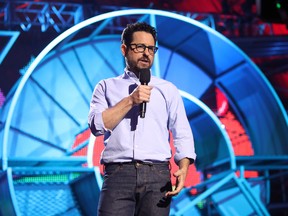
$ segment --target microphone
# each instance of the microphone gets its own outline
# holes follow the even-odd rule
[[[150,69],[146,68],[144,69],[140,69],[139,72],[139,78],[141,85],[148,85],[148,84],[150,81],[151,76],[150,71]],[[146,102],[144,102],[140,104],[140,116],[141,118],[145,118],[146,108]]]

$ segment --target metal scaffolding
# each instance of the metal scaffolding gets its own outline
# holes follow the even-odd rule
[[[127,9],[127,7],[103,5],[95,5],[92,3],[81,3],[53,2],[25,1],[21,0],[11,1],[4,1],[0,2],[0,25],[4,25],[4,28],[9,29],[19,27],[24,31],[28,31],[33,27],[40,27],[42,32],[44,32],[49,28],[53,28],[59,33],[76,24],[90,17],[108,12],[119,10]],[[242,15],[242,16],[230,14],[229,15],[221,13],[217,14],[191,12],[171,11],[173,12],[199,21],[220,32],[228,36],[256,36],[263,35],[265,30],[265,34],[273,35],[273,30],[269,23],[257,22],[257,16]]]
[[[20,26],[23,31],[28,31],[34,26],[40,26],[42,32],[44,32],[50,27],[54,28],[58,33],[84,20],[83,13],[83,7],[81,4],[69,3],[46,2],[22,1],[9,1],[0,4],[0,23],[8,28],[12,26]]]

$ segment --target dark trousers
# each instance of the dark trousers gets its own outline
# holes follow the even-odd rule
[[[143,164],[134,162],[136,163],[111,164],[105,165],[105,172],[103,186],[101,191],[98,209],[98,216],[154,216],[169,216],[171,198],[165,197],[165,193],[172,190],[170,171],[170,168],[168,163]]]

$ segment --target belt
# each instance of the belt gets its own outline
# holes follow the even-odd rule
[[[132,165],[136,166],[143,165],[153,166],[156,165],[170,165],[170,162],[169,161],[165,161],[161,162],[163,161],[151,162],[146,162],[138,160],[132,160],[134,161],[124,162],[117,162],[105,163],[104,166],[113,165]]]

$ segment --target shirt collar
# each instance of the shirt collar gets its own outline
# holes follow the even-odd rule
[[[124,78],[129,79],[131,79],[135,81],[135,82],[139,82],[139,80],[137,76],[132,72],[130,71],[126,68],[124,70],[125,74],[124,72]]]

